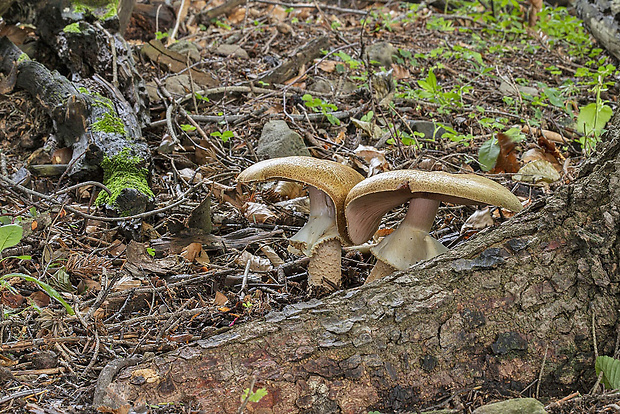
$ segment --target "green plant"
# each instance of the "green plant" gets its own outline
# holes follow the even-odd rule
[[[187,132],[193,131],[196,130],[196,127],[192,125],[186,124],[181,124],[180,127],[182,131]]]
[[[10,273],[0,277],[0,286],[15,294],[17,293],[16,289],[8,282],[11,279],[17,277],[36,284],[52,298],[59,302],[66,310],[69,315],[74,315],[75,313],[71,306],[64,300],[56,290],[49,285],[31,276],[21,273]],[[23,234],[23,230],[21,226],[14,224],[10,224],[6,225],[0,226],[0,254],[7,248],[17,245],[21,240]],[[3,258],[0,261],[10,258],[15,258],[25,260],[29,260],[31,256],[13,256],[9,257]]]
[[[490,171],[495,165],[500,152],[500,147],[496,136],[494,136],[480,146],[479,151],[478,158],[480,166],[483,171]],[[525,139],[525,135],[521,132],[520,128],[511,128],[504,132],[513,142],[520,142]]]
[[[154,257],[156,253],[154,249],[149,247],[147,248],[146,249],[147,254],[148,254],[152,257]]]
[[[157,40],[161,40],[169,36],[170,35],[166,32],[162,32],[158,31],[159,32],[155,32],[155,36]]]
[[[576,129],[583,134],[578,140],[584,152],[588,155],[595,149],[596,145],[600,140],[600,137],[604,131],[604,127],[611,118],[613,114],[612,108],[605,103],[601,98],[601,92],[607,90],[603,81],[603,76],[599,75],[597,82],[594,86],[596,101],[580,108],[576,121]]]
[[[227,131],[221,132],[217,131],[210,133],[211,136],[220,138],[222,142],[226,143],[228,142],[230,138],[234,137],[234,133],[229,130],[225,130]]]
[[[255,391],[250,392],[249,388],[243,389],[243,393],[241,397],[241,401],[245,401],[247,397],[249,402],[254,402],[254,403],[258,402],[269,393],[268,392],[265,388],[260,388]]]
[[[337,106],[326,102],[319,98],[314,98],[311,94],[306,94],[302,96],[302,101],[304,102],[305,106],[311,109],[315,112],[319,112],[323,113],[329,122],[333,125],[340,125],[340,120],[334,116],[330,112],[336,111],[338,110]]]
[[[597,376],[602,372],[603,374],[602,381],[606,389],[611,390],[616,389],[620,389],[620,360],[607,356],[597,356],[595,363],[595,369]]]

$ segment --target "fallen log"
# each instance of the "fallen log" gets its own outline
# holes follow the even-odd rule
[[[529,207],[513,219],[438,257],[360,288],[339,292],[324,299],[286,306],[282,311],[269,313],[263,321],[253,321],[212,337],[122,370],[113,382],[98,391],[100,405],[111,406],[190,402],[214,413],[236,413],[244,391],[253,381],[268,394],[257,403],[249,403],[248,411],[266,413],[364,413],[369,410],[392,411],[417,409],[446,401],[458,390],[475,388],[512,395],[516,392],[531,395],[538,386],[543,397],[564,396],[575,390],[588,391],[597,378],[594,372],[595,343],[599,354],[612,354],[616,344],[619,297],[620,171],[620,117],[616,116],[606,137],[609,141],[599,145],[599,156],[583,164],[576,182],[559,188],[554,195]]]

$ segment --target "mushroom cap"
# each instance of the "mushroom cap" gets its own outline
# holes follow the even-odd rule
[[[305,184],[313,186],[327,194],[335,206],[338,231],[347,243],[349,242],[344,214],[344,203],[349,190],[356,184],[362,181],[364,177],[352,168],[336,162],[310,157],[300,156],[291,156],[261,161],[249,167],[240,173],[237,180],[244,183],[273,180],[285,180],[301,182]]]
[[[518,212],[523,208],[519,200],[511,192],[501,185],[487,178],[473,174],[452,174],[436,171],[402,170],[395,170],[376,175],[366,179],[353,187],[346,198],[345,205],[345,210],[350,240],[355,244],[360,244],[371,238],[379,226],[381,219],[386,212],[412,198],[425,198],[457,204],[490,204]]]

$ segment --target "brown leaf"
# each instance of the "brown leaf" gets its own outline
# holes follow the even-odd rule
[[[29,300],[32,300],[37,307],[43,308],[49,306],[50,300],[49,296],[45,293],[40,291],[36,291],[38,292],[34,292],[29,296]]]
[[[4,306],[7,306],[11,308],[16,308],[20,307],[23,303],[24,301],[24,297],[20,294],[13,294],[7,291],[3,291],[1,301]]]
[[[184,250],[181,254],[182,257],[186,258],[189,262],[193,262],[200,253],[202,249],[202,245],[203,244],[194,242],[195,243],[190,243]]]
[[[214,300],[215,305],[219,306],[220,307],[224,306],[228,301],[228,300],[227,296],[222,293],[218,291],[216,291],[216,294]]]
[[[515,151],[516,145],[508,135],[501,133],[497,134],[498,143],[500,147],[500,152],[498,156],[496,164],[491,173],[516,173],[520,167]]]

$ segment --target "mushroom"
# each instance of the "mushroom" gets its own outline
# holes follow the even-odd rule
[[[285,180],[301,182],[308,185],[310,210],[308,222],[293,236],[289,240],[293,251],[297,253],[301,252],[310,257],[308,268],[310,287],[322,286],[329,290],[339,288],[341,279],[341,244],[351,245],[346,230],[346,221],[344,215],[344,201],[350,189],[364,178],[350,167],[331,161],[302,156],[292,156],[266,160],[257,163],[244,170],[238,177],[238,182],[245,183],[272,180]]]
[[[370,250],[378,260],[365,283],[384,277],[396,270],[404,270],[416,262],[432,258],[448,250],[445,246],[428,234],[432,226],[441,201],[457,204],[488,204],[502,207],[517,212],[523,209],[520,201],[503,186],[487,178],[472,174],[457,174],[412,170],[397,170],[380,174],[366,179],[352,188],[345,201],[345,212],[350,240],[355,244],[360,244],[371,238],[378,228],[383,215],[393,208],[409,200],[409,207],[405,217],[396,230],[387,236]]]

